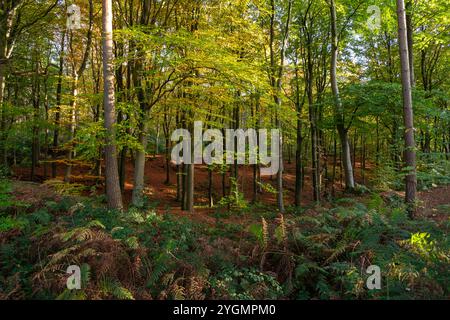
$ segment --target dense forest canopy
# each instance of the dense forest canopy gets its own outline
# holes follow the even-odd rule
[[[42,277],[65,264],[79,264],[90,269],[103,297],[178,298],[263,298],[366,297],[353,271],[376,262],[389,270],[391,278],[406,273],[393,290],[403,298],[402,285],[417,288],[416,297],[448,297],[448,275],[442,274],[449,261],[447,232],[450,200],[450,97],[449,2],[440,0],[105,0],[0,0],[0,248],[0,298],[25,298],[33,295],[11,293],[15,271],[7,244],[22,237],[37,237],[42,241],[53,226],[62,237],[59,250],[78,242],[56,262],[54,248],[47,247],[48,261],[23,272],[33,273],[42,298],[55,290],[40,283]],[[277,159],[280,169],[271,175],[263,174],[266,162],[249,163],[251,149],[238,150],[237,143],[223,153],[232,163],[177,163],[171,153],[179,141],[171,138],[175,130],[184,129],[194,134],[194,123],[203,122],[203,129],[225,136],[226,130],[278,130],[280,136],[270,142],[281,147]],[[259,277],[266,293],[259,297],[250,289],[229,284],[216,275],[209,283],[217,290],[210,294],[201,271],[221,269],[207,264],[197,267],[178,238],[168,239],[177,232],[190,241],[206,236],[196,228],[209,219],[226,234],[246,233],[257,244],[247,262],[234,263],[238,277]],[[104,269],[89,262],[88,241],[105,241],[102,248],[121,256],[127,246],[135,251],[126,260],[143,254],[146,271],[131,279],[122,277],[113,261]],[[419,243],[416,253],[433,262],[432,275],[416,264],[418,277],[433,284],[423,292],[420,281],[393,265],[396,255],[407,267],[414,264],[408,254]],[[46,189],[54,196],[44,195],[36,202],[14,198],[22,188]],[[151,249],[139,231],[152,227],[161,231],[159,247]],[[72,226],[51,219],[58,211],[73,214]],[[348,263],[352,244],[366,260]],[[166,252],[177,251],[187,266],[181,267]],[[30,224],[21,214],[32,211],[38,217]],[[81,291],[82,297],[101,298],[101,294]],[[410,236],[412,248],[404,248],[399,243]],[[179,280],[181,269],[190,274],[191,280]],[[423,200],[436,190],[431,207]],[[241,221],[233,230],[231,220],[237,215]],[[139,251],[139,247],[154,250],[150,255]],[[225,269],[231,272],[233,263],[224,261]],[[315,239],[329,247],[324,249],[313,243]],[[190,217],[188,222],[177,222],[179,216]],[[205,288],[194,296],[194,285]],[[139,281],[151,291],[140,291]],[[103,212],[115,212],[115,218],[107,217]],[[355,236],[341,230],[352,227]],[[256,147],[262,149],[261,139],[255,139]],[[70,298],[71,291],[64,291],[62,298]],[[197,230],[189,236],[181,229]],[[40,222],[46,229],[33,230]],[[159,279],[168,284],[162,291]],[[149,225],[139,226],[153,216]],[[303,254],[302,247],[315,253]],[[242,165],[242,152],[248,157]],[[99,239],[107,233],[109,241]]]

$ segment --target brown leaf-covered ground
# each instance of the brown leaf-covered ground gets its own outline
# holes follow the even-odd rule
[[[165,184],[166,174],[164,157],[160,156],[153,157],[149,156],[146,165],[146,179],[147,187],[145,191],[151,201],[157,202],[157,213],[170,213],[178,215],[189,216],[195,220],[212,223],[214,210],[208,208],[208,173],[205,166],[197,166],[195,170],[195,201],[196,209],[194,214],[189,214],[180,210],[180,205],[176,198],[176,173],[174,168],[170,168],[170,184]],[[50,172],[50,168],[45,169],[43,165],[37,169],[36,182],[30,182],[30,169],[18,167],[13,169],[15,179],[16,179],[14,192],[18,200],[23,200],[32,204],[37,204],[45,198],[54,197],[52,188],[41,183],[50,178],[43,175],[45,171]],[[419,204],[416,215],[438,221],[445,221],[450,213],[450,186],[441,186],[418,193]],[[71,182],[85,185],[89,187],[96,186],[96,193],[101,195],[104,191],[103,179],[92,175],[90,166],[74,166],[72,170]],[[253,197],[252,181],[254,170],[250,167],[239,167],[239,188],[249,202]],[[295,164],[286,162],[284,176],[285,200],[288,205],[293,203],[295,184]],[[133,186],[133,165],[130,159],[126,167],[126,178],[124,200],[126,205],[130,205]],[[302,196],[302,206],[308,206],[312,204],[311,180],[308,173],[305,178],[304,189]],[[218,173],[213,173],[213,192],[216,203],[220,200],[222,193],[222,175]],[[269,206],[276,206],[276,196],[268,192],[262,192],[258,197],[259,201]],[[350,195],[342,195],[342,182],[337,181],[334,186],[336,197]],[[358,161],[355,171],[356,181],[363,184]],[[63,180],[65,169],[63,165],[59,165],[57,179]],[[365,176],[365,180],[370,182],[371,168],[369,164]],[[275,181],[269,177],[264,177],[262,182],[274,185]],[[329,183],[324,195],[332,193],[331,185]],[[336,175],[337,180],[340,180],[339,166]],[[403,192],[388,192],[393,193],[403,197]],[[93,193],[86,191],[85,196]]]

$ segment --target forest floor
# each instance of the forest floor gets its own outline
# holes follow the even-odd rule
[[[191,214],[181,211],[179,202],[176,198],[176,172],[174,168],[170,168],[170,184],[165,183],[166,176],[165,161],[162,156],[149,156],[146,163],[146,173],[145,180],[147,185],[145,193],[155,209],[160,214],[168,213],[185,216],[197,221],[214,224],[216,209],[208,208],[208,172],[206,166],[195,166],[195,213]],[[44,173],[46,169],[42,166],[36,170],[36,183],[30,182],[30,168],[13,167],[16,199],[31,202],[46,198],[52,198],[56,196],[52,187],[40,184],[46,180]],[[446,220],[450,211],[450,185],[436,187],[418,194],[419,204],[416,214],[420,217],[424,217],[437,222],[442,222]],[[101,195],[104,191],[104,186],[102,178],[92,176],[90,166],[73,166],[72,171],[71,182],[85,186],[84,196]],[[253,196],[253,169],[249,167],[239,167],[238,189],[243,193],[245,200],[251,203]],[[295,186],[295,164],[286,162],[284,175],[285,201],[288,206],[293,203]],[[130,206],[133,187],[133,163],[128,161],[126,167],[126,178],[124,196],[125,207]],[[344,193],[342,183],[338,181],[334,187],[334,191],[328,186],[321,206],[326,206],[331,197],[325,195],[335,192],[335,198],[350,196],[364,202],[365,195],[350,195]],[[310,208],[314,206],[312,196],[311,177],[307,174],[305,178],[302,196],[302,207]],[[216,202],[222,197],[222,174],[213,173],[213,196]],[[276,195],[263,190],[258,196],[258,201],[269,207],[276,208]],[[364,184],[359,163],[356,162],[355,177],[357,183]],[[381,192],[382,197],[386,198],[393,194],[403,197],[405,193],[394,191]],[[57,179],[63,180],[65,170],[64,166],[59,166],[57,172]],[[263,177],[262,182],[275,186],[275,180],[271,177]],[[364,180],[370,181],[372,174],[369,165]],[[238,222],[243,217],[229,218],[233,220],[228,222]],[[337,174],[337,179],[341,178],[338,167]]]
[[[442,184],[418,193],[417,219],[408,220],[401,191],[380,191],[370,185],[355,194],[344,193],[340,182],[336,183],[334,197],[324,195],[323,201],[316,205],[311,198],[311,185],[307,169],[301,209],[292,206],[296,166],[287,163],[284,178],[286,215],[277,214],[275,195],[267,190],[262,193],[257,203],[252,204],[252,168],[239,169],[239,187],[248,202],[243,208],[208,207],[208,173],[205,167],[198,166],[195,171],[195,213],[182,212],[176,198],[176,172],[171,169],[171,184],[166,185],[164,161],[161,157],[149,158],[146,165],[147,202],[143,209],[129,208],[133,184],[133,165],[128,162],[125,196],[126,212],[112,214],[106,208],[103,181],[91,175],[89,167],[73,167],[71,185],[60,185],[44,178],[44,167],[38,168],[35,181],[30,181],[30,169],[13,167],[13,179],[0,183],[0,200],[5,204],[0,218],[0,299],[204,299],[438,299],[450,299],[448,269],[450,259],[449,250],[450,184]],[[387,286],[379,291],[365,290],[365,268],[376,263],[383,271]],[[66,290],[66,267],[72,264],[80,265],[86,277],[81,291]],[[214,200],[219,201],[222,193],[222,176],[214,173]],[[375,181],[375,174],[369,170],[365,174],[367,182]],[[356,179],[362,185],[361,171],[357,162]],[[57,178],[61,182],[66,168],[60,166]],[[272,185],[276,182],[265,176],[263,182]],[[79,192],[71,193],[76,185],[82,186]],[[61,186],[69,188],[69,193],[62,192]]]

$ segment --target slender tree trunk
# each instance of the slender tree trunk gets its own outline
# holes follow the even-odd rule
[[[355,170],[357,169],[356,162],[357,147],[358,141],[357,131],[355,128],[353,140],[353,144],[351,145],[352,149],[353,149],[351,153],[352,159],[352,166],[354,169]]]
[[[222,197],[225,198],[227,194],[226,181],[227,175],[227,171],[228,165],[224,163],[224,167],[220,168],[222,169]],[[222,122],[222,136],[225,137],[225,126],[224,128],[225,123],[223,119]],[[226,142],[224,138],[223,141],[223,150],[226,150]]]
[[[258,187],[258,179],[260,171],[260,167],[259,164],[260,160],[259,155],[259,137],[257,134],[256,140],[256,144],[258,152],[257,155],[257,163],[252,166],[253,170],[253,186],[252,184],[253,192],[253,197],[252,202],[255,203],[258,201],[259,188]],[[253,121],[255,125],[255,130],[258,132],[260,125],[260,116],[259,112],[260,106],[260,95],[258,91],[255,96],[255,105],[253,109],[252,107],[252,115]]]
[[[381,147],[380,143],[379,126],[379,118],[377,115],[376,122],[376,166],[378,166],[380,162],[380,157]]]
[[[186,187],[187,165],[183,163],[180,167],[181,177],[181,208],[182,210],[186,210],[186,199],[187,187]]]
[[[33,122],[32,137],[31,170],[31,181],[34,181],[36,177],[36,167],[38,166],[39,158],[39,119],[40,97],[40,93],[39,70],[39,63],[36,59],[36,66],[33,84],[32,94],[33,104]]]
[[[281,107],[281,103],[282,79],[284,72],[285,51],[286,49],[289,36],[290,22],[291,18],[292,0],[289,0],[286,22],[282,32],[282,39],[278,63],[275,54],[275,50],[274,46],[275,42],[275,32],[276,10],[275,1],[273,0],[270,3],[272,12],[270,18],[270,54],[271,76],[271,84],[274,91],[274,101],[277,107],[275,118],[276,127],[280,130],[279,149],[279,168],[276,179],[277,185],[277,200],[278,208],[281,213],[285,212],[283,192],[283,173],[284,169],[283,148],[283,143],[281,123],[279,115]]]
[[[208,167],[208,203],[210,208],[212,208],[214,205],[213,188],[213,172],[212,168]]]
[[[132,196],[132,204],[137,207],[141,207],[143,204],[143,193],[145,185],[145,170],[146,156],[146,152],[148,141],[147,128],[147,124],[143,118],[140,126],[139,141],[143,150],[137,150],[136,152],[134,172],[134,186]]]
[[[226,197],[227,193],[226,182],[226,171],[223,171],[222,174],[222,196],[223,198]]]
[[[6,61],[4,61],[0,60],[0,106],[2,106],[4,99],[4,95],[6,84]],[[3,107],[2,110],[3,111]],[[2,113],[3,116],[3,112]]]
[[[154,157],[155,159],[158,154],[159,156],[159,148],[160,132],[160,127],[159,120],[157,124],[157,129],[155,142]]]
[[[253,197],[252,202],[255,203],[257,202],[258,198],[258,166],[259,165],[255,164],[252,166],[253,172],[252,170],[253,180],[252,178],[253,183],[252,185]]]
[[[177,165],[177,201],[183,203],[183,170],[182,165]]]
[[[60,117],[61,111],[62,82],[63,73],[64,67],[64,52],[66,32],[64,31],[61,36],[61,42],[60,44],[61,48],[59,60],[59,65],[57,86],[56,95],[56,107],[54,125],[55,126],[53,135],[52,158],[52,178],[56,178],[57,174],[57,162],[58,152],[57,152],[59,140]]]
[[[181,207],[183,207],[183,166],[178,164],[176,168],[177,172],[176,176],[177,186],[177,201],[181,203]],[[180,112],[177,109],[176,118],[176,128],[180,128],[181,126]]]
[[[302,133],[302,127],[301,120],[297,118],[297,139],[296,162],[296,170],[295,193],[295,204],[297,207],[301,207],[302,185],[303,176],[302,173],[302,144],[303,140]]]
[[[119,157],[119,180],[120,186],[122,193],[125,189],[126,175],[126,163],[127,159],[128,149],[125,145],[120,152]]]
[[[194,213],[194,189],[195,167],[195,163],[185,164],[186,169],[185,192],[185,210],[190,213]],[[191,152],[191,159],[194,160],[194,154],[193,156],[194,147],[194,143],[191,143],[191,150],[188,151]],[[192,122],[189,125],[190,132],[194,132],[194,126]],[[189,113],[189,119],[193,119],[193,114]]]
[[[69,140],[71,144],[70,148],[68,152],[68,157],[66,171],[64,180],[69,183],[70,179],[72,170],[72,160],[75,155],[73,150],[74,148],[74,142],[75,134],[77,123],[77,116],[78,112],[77,108],[78,90],[78,82],[83,73],[86,68],[91,49],[93,29],[94,11],[93,0],[89,0],[89,26],[86,37],[86,45],[84,53],[82,58],[81,63],[77,70],[74,62],[73,67],[72,73],[73,79],[72,96],[71,107],[71,119]],[[73,33],[70,33],[70,39],[69,46],[71,50],[72,55],[74,55],[74,51],[72,46],[73,42]]]
[[[302,146],[303,142],[302,129],[302,122],[301,117],[303,108],[304,98],[302,102],[300,99],[300,91],[298,70],[296,67],[296,105],[297,117],[296,140],[296,170],[295,193],[295,206],[299,207],[301,206],[302,186],[303,175],[302,174]]]
[[[1,53],[0,56],[0,104],[3,103],[4,98],[4,94],[6,85],[6,65],[7,63],[6,58],[2,57]]]
[[[332,183],[332,191],[331,193],[333,198],[335,195],[335,185],[337,166],[337,141],[336,136],[334,133],[333,142],[334,142],[333,146],[333,164]]]
[[[341,142],[342,150],[342,167],[344,175],[345,183],[345,188],[348,190],[353,190],[355,187],[352,162],[351,155],[351,149],[349,140],[348,135],[348,131],[340,127],[338,131]]]
[[[49,144],[49,131],[48,127],[45,128],[44,147],[44,180],[47,180],[48,174],[48,164]],[[44,99],[45,115],[46,127],[49,122],[49,104],[48,91],[47,78],[45,81],[44,94]]]
[[[414,63],[413,44],[414,46],[413,35],[414,30],[413,32],[412,18],[413,14],[412,9],[413,11],[413,5],[412,0],[408,0],[406,4],[406,21],[407,31],[408,47],[409,59],[410,77],[411,87],[415,87],[415,80]]]
[[[5,96],[6,80],[8,69],[7,71],[8,55],[8,37],[7,35],[11,33],[12,23],[11,15],[9,19],[7,18],[1,22],[6,22],[6,25],[2,25],[0,28],[0,110],[1,114],[0,123],[0,142],[1,154],[3,161],[3,165],[7,168],[7,146],[6,142],[7,138],[6,127],[6,108],[4,104]]]
[[[309,94],[308,92],[309,108],[311,142],[311,156],[312,172],[313,193],[313,197],[314,201],[320,201],[320,196],[321,194],[320,189],[320,185],[318,157],[318,150],[317,133],[316,116],[314,108],[314,104],[312,98],[312,91]]]
[[[417,180],[416,175],[416,159],[414,131],[413,104],[412,99],[408,47],[407,35],[406,18],[404,0],[397,0],[398,30],[398,35],[400,52],[402,84],[403,90],[403,108],[405,132],[405,145],[404,160],[408,170],[405,181],[405,200],[408,205],[410,216],[413,217],[416,197]]]
[[[167,185],[170,185],[170,138],[168,134],[166,134],[165,141],[165,160],[166,178],[164,183]]]
[[[320,188],[318,158],[317,135],[317,124],[316,113],[314,104],[313,89],[313,76],[314,74],[312,58],[312,53],[309,45],[308,47],[307,61],[306,65],[307,69],[306,86],[308,102],[309,113],[310,129],[311,153],[311,170],[312,180],[313,198],[316,202],[320,201],[320,194],[321,196]]]
[[[361,170],[362,184],[365,185],[366,183],[365,179],[366,163],[366,143],[365,136],[366,135],[362,134],[361,139]]]
[[[121,150],[120,150],[118,159],[119,171],[119,182],[121,191],[123,192],[125,188],[126,174],[126,160],[128,149],[126,146],[122,146]],[[123,65],[121,65],[116,68],[116,75],[117,99],[118,102],[126,102],[124,82],[123,70]],[[124,54],[124,50],[122,45],[116,45],[116,49],[115,53],[117,58],[119,59],[123,58]],[[118,121],[117,119],[119,125],[126,120],[126,116],[121,109],[118,113]]]
[[[347,190],[353,190],[355,186],[353,170],[351,159],[351,151],[348,136],[348,130],[345,126],[344,119],[344,115],[342,103],[340,96],[337,78],[338,41],[336,14],[336,9],[334,0],[330,0],[331,31],[332,42],[331,63],[331,86],[334,98],[335,108],[336,124],[338,133],[341,140],[341,143],[343,155],[343,163],[345,175],[345,184]]]
[[[114,80],[113,49],[113,25],[112,0],[102,0],[103,16],[103,62],[104,84],[104,100],[105,126],[107,133],[106,139],[105,154],[106,196],[107,194],[108,207],[112,209],[123,210],[122,197],[120,189],[118,172],[117,155],[115,141],[115,127],[116,120],[115,103]]]
[[[70,182],[71,175],[72,169],[72,163],[74,155],[73,146],[73,141],[75,137],[76,124],[77,118],[77,109],[78,87],[78,74],[74,74],[73,77],[72,97],[71,106],[71,116],[69,140],[71,144],[67,153],[67,163],[65,175],[64,180],[66,182]]]
[[[194,164],[190,164],[186,165],[187,169],[186,184],[187,187],[186,192],[186,206],[185,210],[189,212],[189,213],[193,213],[194,211],[194,172],[195,172],[194,168]]]
[[[0,109],[1,113],[0,126],[0,144],[2,154],[3,164],[6,168],[7,164],[7,148],[6,139],[7,139],[5,127],[6,125],[6,115],[4,103],[4,97],[6,85],[6,70],[7,66],[6,65],[7,61],[3,54],[2,55],[0,51]]]
[[[236,96],[236,104],[233,109],[233,126],[235,130],[238,130],[240,126],[240,111],[239,100],[241,96],[241,95],[240,91],[237,91]],[[234,151],[233,149],[234,155],[233,176],[237,185],[238,182],[239,172],[238,158],[237,156],[238,148],[238,141],[237,137],[234,137]]]

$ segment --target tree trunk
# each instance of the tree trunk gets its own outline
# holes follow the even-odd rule
[[[36,177],[36,167],[38,166],[39,158],[39,119],[40,97],[40,93],[39,70],[39,63],[36,59],[36,66],[32,90],[33,108],[33,122],[32,135],[31,170],[31,181],[34,181]]]
[[[278,64],[275,55],[275,50],[274,46],[275,38],[275,32],[276,10],[275,1],[273,0],[270,2],[272,12],[270,18],[270,55],[271,77],[271,84],[274,91],[274,101],[277,107],[275,118],[276,127],[280,130],[279,147],[279,169],[277,173],[276,183],[277,185],[277,200],[278,208],[281,213],[285,212],[283,193],[283,173],[284,169],[283,156],[283,141],[281,129],[281,122],[279,118],[279,114],[281,107],[281,99],[280,97],[282,89],[282,79],[284,72],[285,50],[286,50],[289,34],[291,16],[292,0],[289,0],[286,22],[282,34],[281,46],[279,56],[279,60]]]
[[[177,173],[176,177],[177,185],[177,201],[181,202],[182,204],[183,198],[183,185],[182,187],[183,179],[183,172],[182,165],[177,165]]]
[[[211,167],[208,167],[208,203],[210,208],[212,208],[214,206],[213,187],[213,171]]]
[[[333,142],[333,165],[332,182],[331,180],[332,185],[331,189],[333,190],[331,192],[333,199],[335,195],[335,185],[337,166],[337,141],[336,136],[334,133]]]
[[[185,170],[186,168],[185,177],[185,199],[184,197],[185,203],[184,210],[190,213],[194,213],[194,184],[195,164],[193,163],[189,164],[185,164]],[[194,147],[194,143],[191,143],[191,150],[188,151],[191,152],[191,159],[194,160],[194,154],[193,156]],[[190,132],[194,132],[193,123],[189,124]],[[189,113],[189,119],[193,119],[193,114]]]
[[[44,170],[43,177],[44,175],[44,180],[47,180],[48,174],[48,165],[49,143],[49,130],[47,126],[49,122],[49,107],[48,86],[48,78],[45,79],[44,88],[44,98],[45,116],[46,126],[45,130],[44,143]]]
[[[355,187],[352,162],[351,155],[351,150],[350,143],[348,137],[348,131],[341,127],[338,127],[338,131],[341,142],[342,150],[342,164],[345,182],[345,188],[348,190],[353,190]]]
[[[157,129],[155,142],[154,157],[152,158],[156,158],[157,155],[159,155],[159,148],[160,132],[160,127],[159,120],[157,124]]]
[[[0,106],[1,106],[4,100],[4,95],[6,84],[6,61],[1,60],[1,56],[0,59]],[[1,110],[3,111],[3,107]]]
[[[259,188],[258,187],[258,181],[260,170],[259,162],[260,160],[258,154],[257,157],[257,163],[252,166],[253,168],[253,197],[252,202],[255,203],[258,201]],[[260,95],[257,91],[255,98],[255,100],[254,109],[252,106],[252,114],[253,122],[255,125],[255,129],[258,133],[258,131],[260,127],[260,112],[259,114],[260,106]],[[256,141],[257,150],[259,150],[259,137],[257,134]]]
[[[67,153],[67,163],[65,175],[64,180],[66,182],[70,182],[70,180],[72,169],[72,163],[74,155],[73,146],[73,141],[75,137],[76,124],[77,118],[77,109],[78,87],[78,74],[74,74],[73,77],[72,97],[71,106],[71,116],[69,140],[71,144]]]
[[[366,163],[366,139],[364,133],[361,137],[361,170],[362,184],[365,185],[366,183],[365,179]]]
[[[412,18],[413,14],[412,9],[413,11],[412,4],[412,0],[408,0],[406,4],[406,25],[407,29],[408,49],[409,59],[410,77],[411,87],[415,86],[414,60],[413,47],[414,43],[413,38],[413,31]]]
[[[57,86],[56,97],[56,104],[55,119],[54,123],[55,127],[53,135],[52,158],[52,178],[56,178],[57,174],[57,152],[59,136],[60,119],[61,107],[62,85],[62,79],[64,67],[64,54],[65,38],[66,34],[64,30],[61,36],[61,50],[59,60],[59,65]]]
[[[125,190],[126,174],[126,165],[128,149],[125,145],[120,152],[119,157],[119,180],[120,188],[122,192]]]
[[[297,118],[297,139],[296,162],[296,170],[295,193],[295,206],[299,207],[301,206],[302,186],[303,175],[302,174],[302,144],[303,140],[302,133],[302,125],[301,120]],[[300,114],[297,116],[300,118]]]
[[[319,165],[318,152],[317,130],[315,110],[314,109],[313,102],[312,99],[309,103],[310,123],[311,127],[310,132],[311,130],[311,140],[312,172],[313,194],[313,198],[316,202],[321,200],[320,183]]]
[[[1,12],[5,15],[1,22],[3,22],[6,24],[0,26],[0,110],[1,114],[0,123],[0,146],[2,154],[3,164],[6,168],[7,164],[7,147],[6,142],[7,138],[7,134],[5,129],[6,125],[6,112],[4,103],[5,97],[4,99],[6,85],[7,71],[7,65],[9,56],[8,53],[8,34],[11,34],[13,20],[16,10],[13,12]]]
[[[344,119],[344,115],[342,103],[340,96],[337,78],[338,41],[336,14],[336,9],[334,0],[330,0],[331,34],[332,39],[331,66],[331,71],[330,75],[331,81],[331,85],[334,98],[336,123],[337,128],[341,142],[343,157],[343,163],[345,175],[345,186],[347,190],[353,190],[355,186],[352,163],[351,160],[351,151],[348,138],[348,131],[345,127]]]
[[[411,80],[410,73],[407,35],[406,18],[404,0],[397,0],[398,30],[398,35],[400,52],[402,85],[403,89],[403,108],[405,132],[404,138],[405,140],[405,145],[404,160],[408,170],[405,181],[405,200],[408,206],[408,211],[413,218],[416,195],[417,182],[416,175],[416,159],[414,129],[413,106],[411,88]]]
[[[302,122],[301,118],[303,107],[304,99],[303,97],[303,101],[300,101],[300,88],[299,81],[298,68],[296,68],[296,105],[297,117],[296,140],[296,170],[295,193],[295,206],[299,207],[301,206],[302,184],[303,177],[302,172],[302,146],[303,142],[302,129]]]
[[[0,141],[1,145],[2,157],[4,160],[4,165],[7,166],[7,155],[6,134],[5,126],[6,122],[6,116],[5,107],[3,104],[4,100],[4,96],[6,84],[6,58],[2,57],[0,52],[0,106],[1,116],[0,123],[1,121],[0,128]]]
[[[165,185],[170,185],[170,138],[168,134],[166,134],[165,141],[165,164],[166,174]]]
[[[148,141],[147,129],[147,125],[145,122],[145,116],[140,126],[139,141],[143,150],[137,150],[136,152],[134,172],[134,186],[132,196],[132,204],[137,207],[143,207],[143,193],[145,185],[145,170],[146,156],[146,152]]]
[[[314,68],[312,60],[312,53],[309,45],[308,47],[307,59],[306,68],[307,68],[306,75],[306,86],[308,102],[310,129],[311,153],[311,168],[312,180],[313,198],[315,202],[320,201],[320,193],[319,175],[318,160],[317,137],[316,111],[314,110],[313,83]]]
[[[0,106],[3,104],[5,88],[6,84],[6,74],[5,76],[6,70],[5,72],[6,65],[6,61],[1,61],[0,59]],[[3,107],[2,110],[3,112]]]
[[[114,80],[113,49],[113,27],[112,0],[102,0],[103,16],[103,62],[104,84],[104,103],[105,125],[107,133],[105,151],[105,159],[106,191],[108,206],[110,209],[123,210],[122,196],[120,189],[118,172],[117,155],[115,141],[115,127],[116,120],[115,103]]]
[[[239,100],[241,96],[241,94],[239,90],[238,90],[236,94],[236,104],[233,109],[233,128],[236,130],[240,129],[240,111]],[[238,183],[239,174],[238,155],[237,156],[238,150],[238,141],[237,137],[234,137],[234,151],[233,149],[234,155],[234,162],[232,170],[233,172],[233,176],[235,180],[236,183]]]
[[[186,172],[186,205],[185,210],[189,212],[189,213],[193,213],[194,211],[194,164],[189,164],[185,166],[187,167]]]

